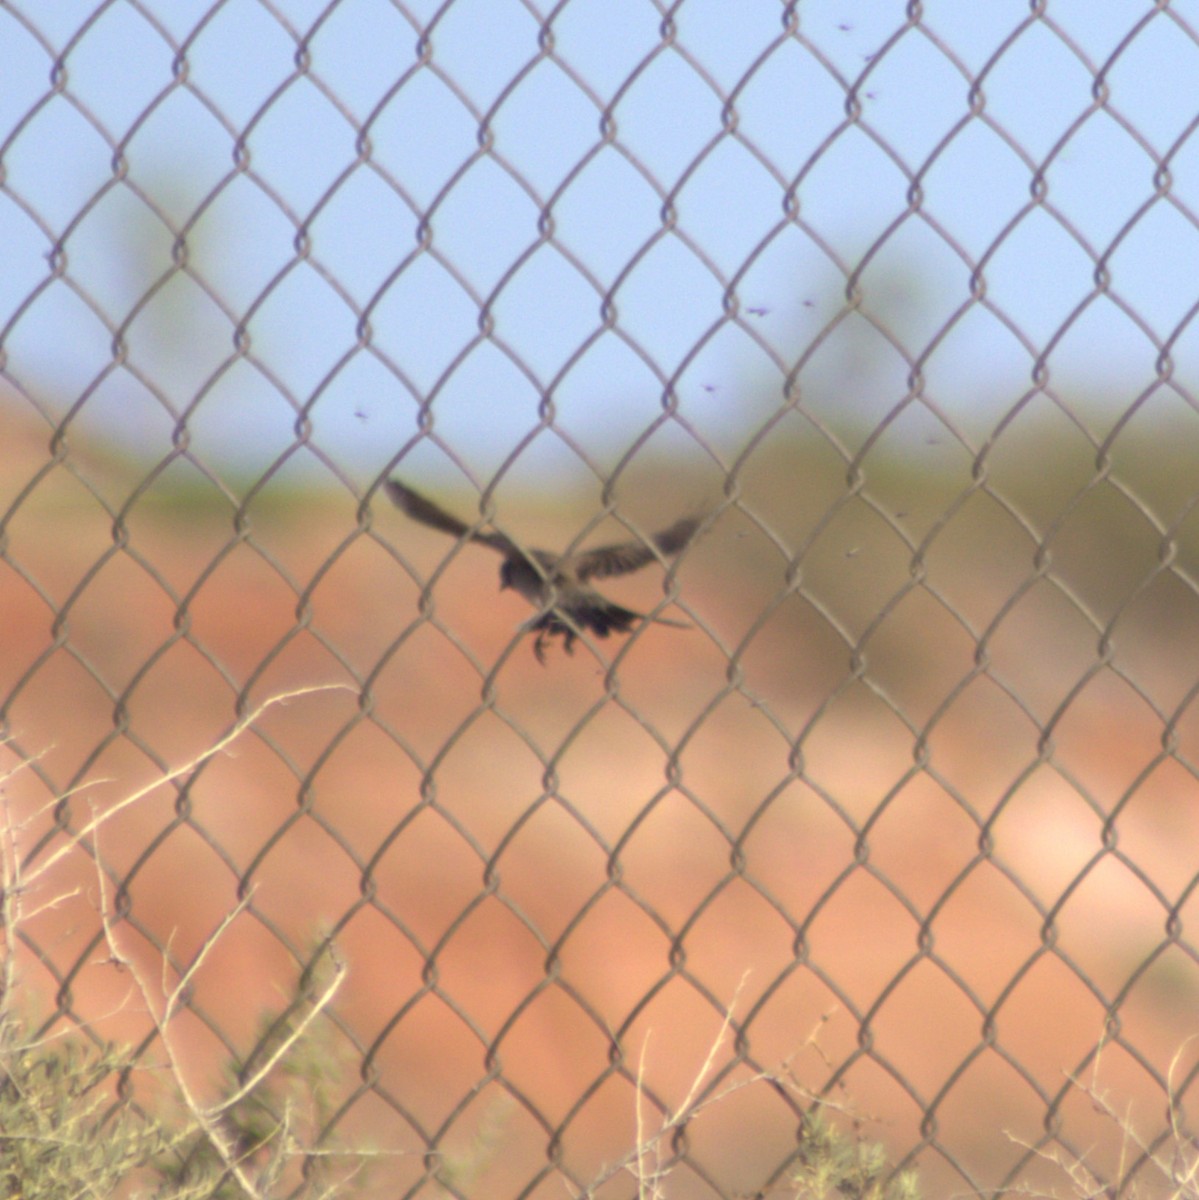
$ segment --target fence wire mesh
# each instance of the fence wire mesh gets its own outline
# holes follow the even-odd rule
[[[1194,1161],[1188,1121],[1199,970],[1189,919],[1199,868],[1196,312],[1199,13],[1194,3],[941,3],[421,0],[35,3],[0,1],[0,227],[3,231],[0,720],[7,734],[7,960],[48,1033],[74,1029],[131,1043],[150,1077],[167,1062],[204,1098],[231,1055],[249,1077],[282,1036],[259,1022],[296,983],[319,991],[331,944],[347,981],[321,1019],[326,1055],[345,1068],[307,1091],[311,1161],[341,1144],[374,1147],[365,1195],[629,1195],[638,1164],[642,1186],[698,1198],[797,1193],[812,1106],[873,1130],[895,1170],[918,1167],[928,1194],[987,1194],[1075,1185],[1109,1194],[1178,1189]],[[687,514],[702,524],[681,552],[603,590],[656,620],[534,660],[522,597],[497,588],[496,537],[557,552],[647,538]],[[410,521],[387,501],[389,477],[418,488],[491,546]],[[158,1009],[130,983],[133,963],[176,1007]],[[632,1165],[627,1146],[664,1132]]]

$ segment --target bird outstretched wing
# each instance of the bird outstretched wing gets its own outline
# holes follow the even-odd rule
[[[641,541],[631,541],[598,547],[582,552],[571,560],[572,570],[580,582],[628,573],[639,569],[657,560],[658,556],[648,543]],[[662,556],[670,557],[679,553],[692,539],[700,523],[696,517],[687,517],[679,520],[667,529],[652,536],[652,542]]]
[[[387,494],[396,506],[413,520],[458,538],[466,537],[470,540],[486,545],[506,555],[516,549],[510,539],[499,533],[475,529],[406,485],[393,478],[385,483]]]

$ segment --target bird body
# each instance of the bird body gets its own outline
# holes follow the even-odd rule
[[[587,630],[604,639],[612,632],[627,633],[637,621],[648,620],[678,628],[689,628],[685,623],[644,614],[612,602],[588,584],[590,580],[629,573],[651,563],[660,556],[674,556],[687,546],[699,525],[697,518],[684,518],[652,537],[652,546],[641,540],[608,545],[565,556],[537,549],[524,550],[499,531],[481,530],[466,524],[394,478],[385,484],[390,499],[411,518],[448,534],[488,546],[504,555],[500,570],[501,588],[511,588],[541,611],[528,627],[537,633],[533,653],[544,665],[546,641],[561,635],[565,651],[572,654],[574,641]]]

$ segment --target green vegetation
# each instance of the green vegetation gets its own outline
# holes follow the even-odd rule
[[[0,1025],[0,1193],[25,1200],[73,1200],[84,1197],[107,1197],[141,1168],[169,1154],[172,1138],[166,1129],[115,1099],[111,1086],[123,1077],[129,1060],[114,1047],[94,1047],[75,1042],[39,1043],[27,1041],[14,1018],[7,1016]]]

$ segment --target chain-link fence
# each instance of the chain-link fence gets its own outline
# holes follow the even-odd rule
[[[124,1040],[147,1070],[123,1094],[143,1102],[164,1064],[206,1104],[232,1055],[248,1079],[282,1035],[260,1018],[346,974],[319,1020],[321,1070],[304,1080],[310,1156],[370,1146],[365,1195],[540,1196],[643,1188],[720,1198],[802,1191],[815,1109],[885,1145],[890,1172],[918,1167],[927,1195],[1177,1187],[1195,1162],[1187,1124],[1199,975],[1189,918],[1199,866],[1195,344],[1199,15],[1195,3],[564,0],[25,3],[0,1],[0,227],[3,231],[0,715],[14,772],[6,783],[8,959],[42,1030]],[[499,586],[498,566],[612,543],[644,564],[587,582],[650,621],[550,623],[544,666],[532,654],[529,597]],[[542,558],[525,590],[553,605],[573,579]],[[382,485],[393,477],[451,515],[397,511]],[[690,515],[697,531],[651,547],[652,534]]]

